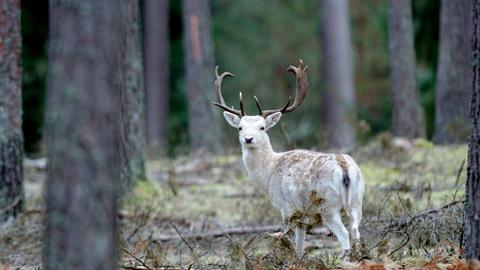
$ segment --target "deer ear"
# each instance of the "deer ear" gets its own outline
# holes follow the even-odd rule
[[[282,115],[282,113],[281,112],[277,112],[267,116],[266,120],[265,118],[266,124],[266,128],[267,130],[276,125],[277,123],[280,119]]]
[[[224,117],[229,124],[233,127],[238,128],[240,121],[240,117],[239,117],[236,115],[226,111],[223,112]]]

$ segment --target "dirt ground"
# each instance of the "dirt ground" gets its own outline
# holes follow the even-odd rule
[[[147,166],[148,180],[140,181],[130,196],[126,197],[120,214],[119,269],[324,269],[340,267],[347,269],[371,269],[377,263],[389,266],[393,269],[440,267],[453,267],[459,261],[466,165],[466,146],[436,146],[422,140],[412,142],[379,136],[376,140],[350,154],[358,161],[366,182],[362,223],[360,229],[362,236],[362,263],[341,266],[339,244],[326,228],[314,228],[307,234],[306,255],[301,259],[297,259],[288,236],[280,237],[273,233],[281,230],[279,212],[272,208],[268,199],[255,184],[247,179],[239,153],[229,155],[180,157],[173,160],[149,160]],[[16,219],[0,225],[0,269],[41,269],[43,201],[42,188],[45,181],[45,159],[25,161],[27,210]]]

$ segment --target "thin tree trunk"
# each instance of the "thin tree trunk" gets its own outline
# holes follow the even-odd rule
[[[214,61],[213,44],[211,34],[211,17],[207,0],[199,0],[193,1],[187,0],[183,0],[184,49],[185,53],[186,85],[188,95],[189,113],[189,127],[188,127],[191,150],[195,151],[202,149],[211,152],[215,152],[219,150],[219,143],[220,133],[217,114],[213,114],[213,106],[209,103],[208,99],[214,97]]]
[[[119,55],[121,64],[121,96],[120,100],[121,110],[120,120],[121,136],[120,150],[122,161],[122,172],[120,188],[120,194],[121,196],[127,193],[135,182],[140,179],[145,179],[145,171],[143,149],[144,151],[144,108],[143,104],[144,100],[143,69],[140,21],[140,4],[138,0],[121,0],[122,45],[121,50]]]
[[[167,140],[167,123],[169,108],[169,92],[170,88],[169,79],[169,54],[168,7],[168,0],[144,0],[144,19],[145,60],[145,75],[146,97],[146,125],[148,149],[149,154],[153,157],[158,157],[166,152]]]
[[[426,133],[425,117],[423,109],[420,104],[419,93],[417,88],[415,72],[415,55],[413,37],[413,28],[411,4],[411,0],[389,0],[389,45],[391,76],[393,107],[393,119],[392,123],[393,133],[396,136],[411,138],[425,137]]]
[[[434,141],[438,143],[464,143],[469,135],[468,118],[468,107],[470,95],[469,86],[471,82],[471,72],[469,66],[469,58],[470,46],[469,35],[471,16],[470,0],[458,0],[454,1],[446,0],[442,0],[440,30],[440,37],[439,60],[437,74],[437,78],[435,124],[435,132]]]
[[[23,157],[23,143],[22,124],[21,117],[22,113],[21,94],[21,76],[20,55],[21,45],[20,22],[20,2],[13,0],[6,0],[0,2],[0,70],[0,222],[11,216],[16,216],[22,209],[24,198],[22,187],[23,175],[22,159]]]
[[[119,54],[121,47],[121,23],[119,15],[111,11],[120,10],[120,2],[116,0],[79,0],[75,1],[51,0],[50,5],[50,27],[49,60],[46,124],[46,140],[48,163],[46,194],[45,269],[117,269],[116,259],[117,227],[116,217],[117,209],[116,189],[120,176],[120,159],[117,148],[120,140],[118,83],[120,71]]]
[[[350,148],[354,146],[356,142],[355,133],[353,126],[356,118],[355,107],[355,95],[353,79],[353,65],[348,5],[348,1],[344,0],[320,0],[321,36],[323,55],[323,69],[325,85],[323,100],[324,113],[329,147],[338,148]]]
[[[472,93],[470,107],[470,118],[472,130],[469,140],[466,191],[465,221],[464,225],[465,255],[466,259],[480,259],[480,62],[480,0],[473,0],[472,13],[473,20],[472,31],[473,35],[472,38],[471,63],[473,63],[472,77]]]

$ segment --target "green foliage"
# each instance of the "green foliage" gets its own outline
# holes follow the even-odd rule
[[[22,1],[21,6],[22,10],[21,19],[22,45],[22,88],[23,110],[23,121],[24,143],[25,149],[27,154],[37,153],[40,149],[40,142],[42,137],[44,109],[45,89],[47,65],[47,48],[46,44],[48,32],[48,0],[40,0],[38,1]]]
[[[320,54],[319,42],[317,34],[318,28],[318,14],[317,1],[277,1],[273,0],[263,1],[248,0],[244,1],[232,1],[218,0],[212,2],[214,21],[215,52],[221,71],[228,70],[238,76],[224,81],[224,95],[228,104],[238,108],[238,92],[242,90],[246,104],[246,109],[249,114],[257,114],[252,96],[256,95],[260,100],[264,108],[274,108],[281,107],[293,93],[295,83],[292,75],[286,72],[286,68],[290,65],[297,65],[299,59],[303,59],[308,66],[310,88],[308,96],[302,107],[297,110],[295,114],[285,115],[282,121],[292,140],[301,146],[309,144],[312,140],[317,141],[322,135],[320,124],[321,108],[320,104],[321,100],[320,72],[319,68]],[[272,130],[272,134],[275,138],[280,139],[280,128]],[[236,137],[230,132],[228,136],[231,144]]]
[[[238,107],[238,91],[243,91],[247,111],[251,114],[257,113],[252,96],[257,95],[265,108],[281,107],[293,91],[295,82],[292,76],[285,71],[288,65],[297,63],[298,59],[303,59],[309,66],[310,91],[303,105],[293,114],[284,116],[281,126],[272,130],[273,143],[279,149],[287,136],[291,142],[284,144],[306,147],[321,145],[325,133],[322,127],[322,114],[321,97],[323,92],[319,35],[318,0],[288,1],[267,0],[263,1],[245,0],[241,1],[211,0],[211,7],[216,61],[220,66],[221,71],[227,70],[237,74],[236,78],[224,80],[224,94],[228,104]],[[388,26],[387,1],[350,1],[351,31],[354,54],[355,86],[357,93],[358,128],[364,141],[370,136],[390,129],[391,115],[390,81],[388,51]],[[48,1],[22,1],[22,35],[23,95],[25,146],[28,153],[38,152],[42,132],[45,89],[48,22]],[[412,1],[417,61],[417,76],[422,104],[426,110],[428,134],[432,135],[434,124],[434,94],[438,48],[439,1]],[[169,127],[169,155],[176,155],[188,152],[187,134],[188,120],[186,96],[184,88],[184,72],[181,7],[181,1],[169,1],[170,59],[170,77],[171,81]],[[224,125],[226,133],[224,140],[225,145],[236,145],[235,131]]]
[[[181,12],[181,1],[169,1],[169,20],[170,52],[169,56],[170,64],[170,95],[169,99],[170,107],[169,111],[168,128],[169,155],[173,155],[186,152],[188,148],[187,145],[187,131],[188,117],[186,95],[184,85],[184,75],[182,21]]]
[[[430,139],[434,131],[434,126],[436,74],[437,62],[438,55],[439,31],[440,1],[412,1],[414,28],[414,38],[417,62],[417,79],[418,85],[421,95],[421,102],[424,108],[426,114],[427,134]]]

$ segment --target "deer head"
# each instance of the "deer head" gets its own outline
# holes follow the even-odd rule
[[[226,120],[230,125],[239,130],[239,140],[242,146],[248,148],[255,148],[269,143],[269,139],[266,132],[278,122],[283,114],[292,112],[301,105],[307,93],[308,85],[306,70],[308,66],[304,66],[303,62],[301,59],[298,67],[291,66],[286,70],[293,73],[296,77],[296,91],[294,103],[292,105],[290,96],[287,103],[281,109],[266,110],[262,110],[258,98],[254,96],[259,115],[249,116],[245,114],[241,92],[239,92],[240,110],[237,110],[232,107],[228,107],[225,102],[222,94],[221,87],[222,80],[227,76],[234,77],[233,73],[225,72],[220,75],[218,75],[218,65],[215,70],[216,77],[215,84],[217,92],[217,96],[218,102],[211,102],[216,106],[221,107],[224,111],[223,113]]]

